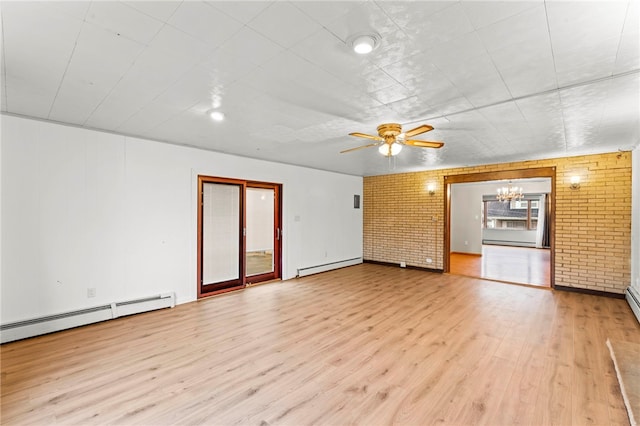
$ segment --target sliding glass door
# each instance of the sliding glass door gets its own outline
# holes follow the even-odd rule
[[[199,196],[198,227],[198,298],[220,292],[244,287],[248,283],[256,283],[281,277],[280,185],[276,184],[200,176],[198,180]]]

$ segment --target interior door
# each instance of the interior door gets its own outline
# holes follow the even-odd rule
[[[281,239],[280,216],[280,186],[276,184],[249,182],[246,189],[246,242],[245,249],[246,283],[256,283],[279,278],[281,261],[280,255]]]
[[[224,290],[239,288],[245,286],[244,261],[244,199],[245,185],[244,181],[239,181],[201,177],[199,180],[200,194],[199,231],[199,284],[198,293],[200,297]]]

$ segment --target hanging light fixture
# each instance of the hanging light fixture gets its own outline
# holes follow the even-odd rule
[[[518,200],[523,198],[523,187],[512,186],[510,181],[507,187],[502,187],[497,189],[497,200],[503,202],[509,202],[514,200]]]

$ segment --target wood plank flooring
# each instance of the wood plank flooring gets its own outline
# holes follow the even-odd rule
[[[165,310],[119,319],[1,346],[1,421],[3,425],[54,424],[145,424],[282,425],[483,424],[491,425],[534,424],[588,425],[629,424],[605,339],[640,342],[640,327],[624,300],[504,284],[459,276],[365,264],[298,279],[262,285]]]
[[[491,245],[482,245],[482,256],[459,253],[450,253],[450,273],[458,275],[515,283],[547,287],[551,286],[550,271],[550,250],[533,248]]]

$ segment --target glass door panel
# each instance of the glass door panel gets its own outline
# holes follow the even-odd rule
[[[201,293],[205,293],[243,285],[243,270],[242,255],[243,247],[242,185],[225,183],[202,182],[202,207],[201,218],[202,222],[201,263]]]
[[[274,189],[270,188],[257,188],[247,187],[246,192],[246,274],[247,278],[258,275],[274,273],[274,250],[275,246],[274,221],[275,211],[274,207],[275,193]]]

